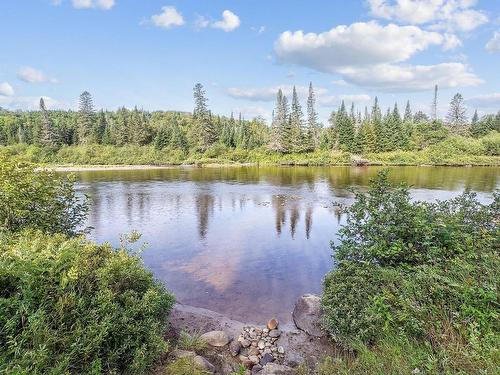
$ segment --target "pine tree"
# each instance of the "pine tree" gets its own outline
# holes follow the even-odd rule
[[[406,104],[404,116],[403,121],[406,122],[412,122],[413,118],[413,117],[411,109],[409,99]]]
[[[106,116],[103,110],[101,110],[98,115],[97,121],[96,122],[96,126],[94,130],[94,134],[93,136],[94,140],[98,143],[104,143],[104,137],[106,133],[106,130],[108,126],[106,118]]]
[[[335,123],[336,131],[337,131],[339,147],[343,150],[348,151],[352,151],[354,147],[354,138],[355,136],[354,125],[351,119],[346,110],[344,101],[342,101],[340,109],[336,114]]]
[[[42,120],[40,136],[40,143],[45,146],[53,148],[58,146],[58,138],[49,117],[48,112],[45,106],[44,99],[40,97],[39,107],[41,114]]]
[[[80,144],[86,144],[94,142],[93,135],[94,126],[95,118],[95,114],[92,97],[90,93],[85,90],[80,96],[79,105],[78,128],[78,136]]]
[[[195,107],[193,113],[193,118],[197,123],[200,129],[200,134],[202,142],[203,149],[205,150],[217,141],[217,131],[213,123],[211,118],[211,114],[208,110],[207,105],[207,100],[203,86],[198,82],[193,89],[194,93]]]
[[[477,108],[474,112],[473,116],[471,120],[471,125],[474,126],[479,121],[479,117],[477,112]]]
[[[315,110],[315,95],[313,87],[310,81],[307,103],[307,128],[305,134],[304,144],[307,152],[315,149],[318,145],[319,140],[318,123],[318,116]]]
[[[291,147],[291,151],[300,152],[307,148],[304,144],[304,140],[303,135],[305,133],[304,128],[303,112],[299,101],[295,86],[293,88],[290,118],[291,122],[291,137],[290,141]]]
[[[288,102],[286,96],[284,96],[280,88],[277,93],[276,106],[273,117],[271,141],[271,149],[280,152],[291,152],[291,124],[288,107]]]
[[[463,98],[461,94],[457,93],[452,99],[450,104],[450,108],[448,113],[446,117],[446,124],[455,132],[461,132],[466,127],[467,123],[466,109],[463,102]]]

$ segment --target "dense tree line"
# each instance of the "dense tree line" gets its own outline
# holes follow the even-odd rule
[[[204,151],[217,144],[230,148],[252,149],[265,146],[274,151],[284,153],[313,151],[319,149],[345,151],[358,154],[399,150],[419,150],[443,140],[451,135],[481,137],[492,131],[500,131],[500,112],[479,117],[476,110],[469,123],[461,94],[456,94],[451,101],[449,111],[444,121],[419,111],[413,114],[409,100],[402,114],[396,104],[383,113],[376,96],[371,108],[365,107],[363,113],[351,103],[350,108],[342,101],[338,110],[332,112],[329,119],[329,126],[324,127],[319,121],[315,106],[315,92],[310,83],[305,114],[294,86],[290,102],[280,88],[277,94],[275,107],[269,127],[261,117],[250,120],[244,119],[240,113],[236,118],[232,113],[229,117],[215,115],[210,111],[206,94],[202,85],[198,83],[194,88],[194,113],[166,111],[147,111],[137,108],[131,109],[121,108],[115,111],[95,110],[91,94],[85,90],[80,96],[78,111],[47,111],[42,97],[38,111],[8,111],[0,109],[0,146],[19,143],[34,144],[56,149],[63,145],[83,144],[128,145],[153,145],[158,149],[171,149]],[[438,99],[436,87],[433,107]]]

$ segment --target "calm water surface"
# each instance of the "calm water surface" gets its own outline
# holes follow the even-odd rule
[[[176,295],[180,302],[221,312],[235,319],[259,323],[274,315],[286,323],[291,320],[290,312],[298,296],[305,293],[320,293],[323,276],[332,268],[330,240],[335,240],[337,230],[344,220],[334,203],[348,203],[353,200],[348,187],[364,187],[380,168],[328,167],[231,167],[227,168],[178,168],[155,170],[101,171],[78,173],[78,189],[90,195],[92,205],[88,225],[94,227],[91,237],[100,242],[106,241],[118,246],[120,234],[136,230],[143,234],[142,240],[149,244],[142,255],[145,263]],[[500,186],[500,168],[488,167],[457,168],[421,167],[393,167],[389,176],[393,182],[406,182],[412,185],[412,196],[420,200],[446,199],[457,195],[466,187],[476,190],[482,201],[490,201],[494,190]]]

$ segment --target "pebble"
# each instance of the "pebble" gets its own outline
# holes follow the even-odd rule
[[[264,368],[260,365],[258,364],[254,366],[253,365],[252,371],[252,375],[256,374],[262,370]]]
[[[276,329],[278,327],[279,323],[277,319],[274,318],[269,321],[268,320],[267,327],[270,330]]]
[[[248,351],[248,355],[258,355],[260,354],[260,350],[257,348],[252,348]]]
[[[240,342],[233,340],[229,345],[229,350],[230,352],[233,357],[238,355],[241,349],[241,345]]]
[[[259,363],[259,359],[257,355],[256,357],[255,355],[253,356],[249,356],[248,358],[253,364],[257,364]]]
[[[284,354],[285,350],[284,350],[283,346],[279,346],[277,350],[278,350],[278,353],[283,354]]]
[[[252,343],[248,340],[244,339],[241,342],[241,346],[245,348],[249,347],[251,344]]]
[[[269,337],[273,338],[277,338],[280,337],[281,333],[281,331],[276,329],[269,331]]]
[[[263,366],[265,366],[267,363],[274,362],[275,359],[274,358],[271,354],[267,353],[261,358],[260,363]]]
[[[265,341],[261,340],[260,340],[257,345],[259,349],[264,349],[266,345]]]

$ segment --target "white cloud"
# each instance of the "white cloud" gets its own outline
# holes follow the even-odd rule
[[[371,97],[366,94],[341,94],[339,95],[334,95],[319,97],[318,102],[321,106],[328,107],[335,106],[339,106],[343,100],[346,104],[354,103],[359,105],[371,101]]]
[[[289,96],[292,94],[293,86],[291,85],[279,85],[271,87],[249,88],[230,88],[226,89],[226,93],[230,96],[236,99],[244,99],[252,101],[275,101],[278,90],[281,89],[285,95]],[[308,93],[308,86],[296,86],[296,90],[298,95],[302,97],[307,97]],[[327,93],[329,90],[322,88],[315,88],[314,89],[317,96],[319,96]]]
[[[32,67],[26,66],[20,68],[17,73],[18,78],[25,82],[32,83],[36,83],[49,82],[56,83],[57,81],[56,79],[47,77],[43,72]]]
[[[226,32],[229,32],[234,30],[240,26],[240,20],[238,16],[229,10],[224,10],[222,14],[222,19],[211,24],[213,25],[210,25],[214,28],[220,29]]]
[[[479,10],[471,9],[478,2],[475,0],[367,0],[372,15],[380,18],[418,25],[428,24],[436,28],[452,31],[459,31],[468,32],[487,22],[488,18],[485,13]]]
[[[462,46],[462,41],[454,34],[445,33],[444,36],[445,39],[443,44],[443,48],[445,51],[454,49],[460,46]]]
[[[489,52],[500,52],[500,29],[499,31],[495,31],[492,38],[488,41],[485,47]]]
[[[262,25],[263,26],[258,27],[254,27],[254,26],[250,28],[253,31],[260,35],[261,34],[265,32],[266,31],[266,27]]]
[[[491,93],[489,94],[479,95],[466,100],[466,103],[471,106],[478,108],[500,110],[500,93]]]
[[[152,16],[151,19],[152,22],[155,26],[160,27],[167,29],[177,26],[181,26],[185,24],[184,19],[181,13],[177,11],[175,7],[171,6],[164,6],[161,13]]]
[[[333,84],[339,86],[349,86],[349,82],[348,84],[345,80],[342,79],[338,79],[340,80],[335,80],[331,82]]]
[[[293,32],[289,31],[283,32],[275,43],[274,51],[278,59],[283,62],[306,66],[324,72],[335,72],[341,67],[368,66],[375,64],[400,62],[407,60],[416,53],[423,50],[432,45],[441,45],[444,41],[444,37],[436,32],[425,31],[415,26],[400,26],[393,24],[382,26],[374,21],[366,23],[361,22],[348,25],[340,25],[322,33],[305,33],[301,30]]]
[[[470,71],[466,65],[461,63],[442,63],[434,65],[401,65],[381,64],[370,67],[358,68],[345,68],[341,73],[346,81],[360,86],[379,90],[392,92],[405,91],[419,91],[432,89],[436,83],[441,88],[451,88],[469,86],[475,86],[483,82],[480,78]]]
[[[238,16],[229,10],[224,10],[222,14],[222,19],[217,21],[212,21],[203,16],[198,16],[195,22],[195,25],[197,29],[209,27],[220,29],[226,32],[229,32],[234,30],[240,26],[240,20]],[[259,29],[252,28],[252,30],[257,31],[259,34],[265,30],[265,27],[261,26],[261,28]]]
[[[14,91],[13,87],[7,82],[2,82],[4,83],[0,83],[0,95],[6,96],[8,97],[13,96],[15,92]]]
[[[72,0],[73,7],[77,9],[89,9],[96,8],[100,9],[107,10],[111,9],[115,4],[115,0]],[[62,2],[57,0],[53,2],[57,5],[58,5]]]
[[[10,109],[17,110],[38,110],[39,106],[40,97],[36,97],[30,96],[26,97],[20,96],[0,96],[0,105]],[[47,109],[68,109],[72,107],[68,105],[50,97],[42,96],[46,105]]]

